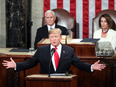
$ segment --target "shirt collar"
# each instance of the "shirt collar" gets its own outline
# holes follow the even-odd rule
[[[57,49],[61,49],[61,42],[57,47]],[[54,48],[56,48],[52,45],[51,44],[51,49]]]
[[[48,30],[49,31],[50,30],[50,26],[48,25],[47,24]],[[53,24],[52,28],[55,28],[55,22],[54,25]]]

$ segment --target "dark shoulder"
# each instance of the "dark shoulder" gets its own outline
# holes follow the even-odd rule
[[[72,50],[70,51],[75,50],[71,47],[66,45],[62,45],[63,48],[68,50]]]
[[[38,50],[42,49],[45,49],[49,47],[49,45],[42,45],[44,46],[39,46],[37,50],[40,49]]]
[[[60,25],[56,25],[56,28],[62,28],[66,29],[66,27]]]
[[[47,25],[45,25],[37,29],[37,31],[43,31],[47,29]]]
[[[56,25],[56,28],[58,28],[62,31],[62,35],[66,35],[67,29],[65,27],[58,25]]]

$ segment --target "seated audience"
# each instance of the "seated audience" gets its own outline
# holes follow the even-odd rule
[[[78,69],[91,73],[95,70],[99,70],[100,71],[106,67],[104,64],[99,64],[100,61],[99,60],[93,64],[91,64],[81,61],[76,55],[73,48],[70,47],[65,45],[61,44],[62,34],[61,30],[57,28],[56,28],[49,30],[49,39],[51,44],[45,45],[38,47],[37,51],[36,52],[33,57],[26,61],[18,63],[15,63],[13,59],[11,58],[10,57],[10,61],[3,60],[3,66],[7,67],[6,68],[6,69],[11,68],[15,68],[16,72],[17,71],[25,70],[31,68],[35,66],[39,63],[40,63],[41,70],[40,71],[41,74],[48,74],[49,72],[49,63],[51,64],[50,69],[50,73],[56,73],[65,72],[69,71],[71,64],[78,68]],[[52,55],[52,60],[51,58]]]
[[[48,31],[53,28],[60,28],[62,32],[62,35],[66,35],[66,33],[67,29],[65,27],[55,24],[56,17],[54,12],[51,10],[49,10],[45,12],[45,20],[47,24],[47,25],[44,26],[37,29],[35,40],[34,44],[34,48],[37,49],[37,43],[43,38],[48,38]]]
[[[100,29],[94,32],[94,34],[93,38],[100,38],[100,40],[98,41],[102,42],[106,41],[110,42],[114,50],[116,49],[116,31],[112,29],[111,29],[113,25],[112,26],[113,22],[113,21],[111,17],[107,14],[104,14],[100,16],[99,21],[99,25]]]

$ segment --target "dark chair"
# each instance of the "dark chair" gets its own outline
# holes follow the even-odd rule
[[[55,23],[62,26],[66,27],[68,29],[75,28],[75,20],[69,12],[63,9],[53,9],[53,11],[54,11],[56,16],[56,20]],[[70,31],[72,30],[68,30],[68,32],[71,38],[72,37],[73,39],[73,32]],[[42,22],[42,26],[46,25],[46,23],[44,19],[44,18],[43,16]]]
[[[108,10],[103,10],[99,12],[95,18],[93,18],[92,23],[92,38],[93,36],[94,31],[98,30],[99,28],[99,18],[101,15],[106,13],[110,15],[113,20],[113,24],[112,29],[116,30],[116,11],[115,10],[107,9]]]

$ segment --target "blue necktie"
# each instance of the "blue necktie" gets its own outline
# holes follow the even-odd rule
[[[52,29],[52,27],[49,28]]]

